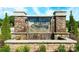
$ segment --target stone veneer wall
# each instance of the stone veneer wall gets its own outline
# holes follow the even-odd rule
[[[66,32],[66,16],[55,16],[55,31],[58,32]]]
[[[55,25],[55,21],[54,17],[51,18],[50,27],[50,32],[53,33],[55,28],[54,29]]]
[[[16,51],[16,47],[17,49],[18,47],[28,45],[30,47],[30,51],[33,52],[38,50],[40,45],[41,45],[43,44],[38,44],[34,43],[36,44],[28,43],[30,44],[6,44],[10,46],[12,52],[15,52]],[[55,44],[56,43],[50,44],[52,43],[48,44],[44,44],[46,47],[46,51],[48,52],[52,52],[57,50],[57,48],[61,45],[57,43]],[[74,52],[74,48],[75,44],[73,43],[71,44],[61,44],[65,46],[66,51],[67,51],[71,48]]]
[[[14,25],[15,23],[14,27],[14,31],[17,32],[26,32],[27,30],[28,25],[27,25],[25,21],[26,17],[18,16],[14,18],[16,19],[15,20]]]
[[[19,40],[23,40],[27,39],[25,40],[30,39],[51,39],[51,33],[28,33],[29,27],[28,26],[28,22],[26,21],[25,23],[25,20],[27,20],[27,17],[20,16],[16,16],[15,19],[15,23],[14,30],[16,34],[14,34],[12,35],[15,35],[15,39]],[[24,33],[16,35],[18,33],[20,32],[26,32],[26,34],[22,34]]]
[[[43,39],[47,40],[51,39],[51,33],[29,33],[28,35],[28,39],[36,39],[40,40]]]
[[[50,40],[51,38],[51,33],[25,33],[27,34],[22,34],[14,35],[16,40],[28,40],[26,39],[31,40],[35,40],[33,39],[38,40],[36,39],[40,40],[44,39],[45,40]]]
[[[62,15],[61,16],[62,12],[60,11],[57,12],[55,12],[54,16],[52,16],[50,24],[50,28],[51,26],[50,31],[52,33],[28,33],[29,28],[28,25],[30,24],[28,24],[27,16],[15,16],[15,22],[14,31],[17,32],[27,32],[27,33],[23,35],[19,35],[19,34],[14,36],[18,37],[22,37],[20,38],[24,37],[25,39],[51,39],[51,35],[53,37],[57,36],[53,33],[56,32],[66,32],[66,15],[64,15],[65,13]],[[25,21],[26,19],[27,21]],[[57,16],[57,14],[58,14],[58,15]],[[59,35],[59,34],[58,33],[58,35]],[[63,35],[64,35],[64,34],[63,33]],[[26,36],[27,37],[25,37],[25,36]]]
[[[28,23],[26,21],[27,17],[23,16],[15,16],[15,20],[14,25],[15,23],[14,28],[14,32],[16,33],[23,32],[27,32],[28,30]],[[24,40],[27,39],[27,34],[17,34],[19,35],[13,34],[14,35],[14,39],[20,40]]]

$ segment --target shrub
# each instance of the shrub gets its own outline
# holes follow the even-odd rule
[[[3,48],[3,49],[5,52],[9,52],[10,51],[10,47],[8,45],[4,45]]]
[[[21,46],[17,48],[16,51],[17,52],[23,52],[24,50],[23,46]]]
[[[78,52],[79,52],[79,44],[78,42],[75,46],[75,51]]]
[[[46,52],[46,48],[45,45],[40,45],[39,48],[39,52]]]
[[[0,41],[1,39],[2,41],[3,37],[0,33]]]
[[[65,52],[65,48],[64,45],[60,45],[58,48],[58,52]]]
[[[30,51],[30,47],[26,46],[24,46],[24,52],[29,52]]]
[[[0,33],[0,47],[4,46],[4,42],[3,37]]]
[[[3,45],[5,46],[0,47],[0,52],[9,52],[10,51],[10,47],[7,45]]]
[[[17,48],[16,51],[17,52],[29,52],[30,50],[31,49],[27,46],[21,46]]]

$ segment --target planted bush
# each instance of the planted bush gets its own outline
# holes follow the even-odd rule
[[[46,48],[45,45],[40,45],[39,48],[39,52],[46,52]]]
[[[24,52],[29,52],[30,51],[30,47],[28,46],[24,46]]]
[[[0,33],[0,47],[4,46],[3,34],[2,36]]]
[[[26,46],[21,46],[17,48],[16,51],[17,52],[29,52],[30,51],[30,47]]]
[[[78,52],[79,52],[79,44],[78,42],[75,46],[75,51]]]
[[[0,47],[0,52],[10,52],[10,47],[7,45],[3,45],[5,46]]]
[[[17,52],[23,52],[24,50],[23,46],[21,46],[17,48],[16,51]]]
[[[58,52],[65,52],[66,51],[64,45],[60,45],[58,48]]]

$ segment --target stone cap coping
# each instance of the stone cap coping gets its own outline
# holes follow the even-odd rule
[[[23,15],[24,18],[25,17],[53,17],[53,15]],[[17,15],[13,15],[15,14],[11,15],[12,16],[19,16]],[[22,16],[22,15],[18,15],[21,16]],[[22,13],[22,12],[21,11],[21,13]]]
[[[67,32],[54,32],[55,35],[59,35],[57,34],[62,35],[69,35],[71,33]]]
[[[66,11],[55,11],[53,14],[56,16],[66,16]]]
[[[28,17],[53,17],[53,15],[25,15]]]
[[[50,33],[51,34],[53,32],[13,32],[11,33],[16,35],[21,34],[32,34],[30,33],[34,34],[37,33],[35,34],[40,33],[38,34],[42,33],[44,34],[45,33]]]
[[[78,42],[69,38],[64,38],[67,40],[7,40],[6,39],[5,44],[38,44],[42,43],[43,45],[43,43],[48,44],[55,44],[53,43],[58,44],[64,44],[62,43],[67,44],[74,44]]]
[[[57,16],[62,17],[66,17],[66,15],[54,15],[55,18]]]
[[[55,12],[52,14],[61,13],[66,13],[66,11],[62,10],[64,11],[59,11],[61,10],[57,11],[53,11]]]
[[[26,16],[27,14],[23,11],[14,11],[13,15],[11,16]]]
[[[49,17],[60,16],[67,16],[65,15],[51,15],[53,16],[49,15],[42,15],[44,16],[40,15],[21,15],[23,14],[19,15],[13,15],[15,14],[11,15],[12,16],[23,17]]]

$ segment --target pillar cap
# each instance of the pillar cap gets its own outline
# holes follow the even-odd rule
[[[66,16],[66,11],[56,11],[52,14],[54,14],[54,16]]]
[[[27,14],[23,11],[14,11],[13,15],[11,16],[26,16]]]

